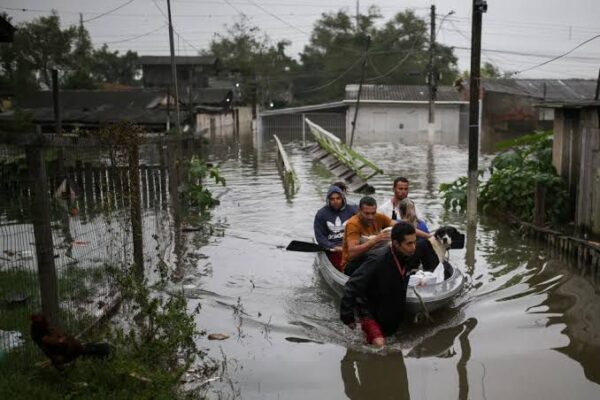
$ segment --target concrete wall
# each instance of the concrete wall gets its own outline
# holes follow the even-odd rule
[[[236,129],[236,120],[235,113],[237,116],[237,129],[241,131],[249,131],[252,120],[252,112],[251,107],[236,107],[235,112],[232,110],[228,112],[216,113],[200,112],[196,114],[196,130],[199,134],[201,132],[207,137],[213,140],[225,139],[234,136]]]
[[[552,129],[552,119],[541,120],[540,110],[533,105],[541,100],[534,98],[503,93],[487,91],[483,93],[482,116],[482,129],[480,141],[480,147],[483,152],[495,152],[497,143],[503,141],[513,139],[523,135],[532,133],[538,129]]]
[[[416,144],[428,142],[428,105],[426,104],[361,103],[359,107],[356,130],[353,143],[387,142],[400,142],[406,144]],[[436,105],[435,118],[435,133],[434,142],[441,144],[459,144],[461,120],[460,105]],[[346,141],[349,142],[352,130],[352,122],[354,115],[355,106],[350,104],[347,115]]]
[[[284,142],[298,140],[302,140],[303,129],[302,125],[303,119],[303,115],[308,119],[325,129],[343,141],[346,139],[346,112],[345,110],[337,112],[316,112],[304,113],[282,114],[266,116],[262,116],[262,134],[265,138],[270,139],[274,133]],[[313,141],[314,139],[310,133],[309,128],[305,126],[304,134],[307,141]]]

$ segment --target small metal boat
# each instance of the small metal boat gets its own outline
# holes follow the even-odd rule
[[[464,285],[464,276],[460,270],[451,265],[453,271],[448,278],[440,283],[423,286],[417,286],[409,287],[407,291],[407,311],[412,314],[427,313],[434,311],[449,304],[452,300],[462,289]],[[317,267],[322,276],[330,287],[341,297],[343,293],[344,286],[349,277],[335,268],[331,263],[324,252],[318,252],[316,256],[316,261]]]

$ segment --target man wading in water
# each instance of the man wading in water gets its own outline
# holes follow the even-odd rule
[[[404,222],[398,222],[392,229],[390,244],[382,247],[371,252],[365,262],[357,269],[346,283],[340,309],[340,316],[343,323],[354,329],[357,315],[359,319],[368,343],[380,347],[385,345],[385,337],[394,334],[398,329],[403,319],[405,311],[407,284],[409,280],[408,272],[412,269],[418,267],[420,261],[414,256],[417,240],[414,226]]]

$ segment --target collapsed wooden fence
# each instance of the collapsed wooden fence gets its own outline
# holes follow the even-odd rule
[[[347,182],[349,190],[357,192],[361,192],[372,193],[375,189],[367,183],[369,179],[378,174],[382,174],[383,170],[378,167],[365,157],[346,145],[338,138],[309,119],[304,119],[317,143],[307,149],[315,160],[317,160],[324,164],[333,174]]]

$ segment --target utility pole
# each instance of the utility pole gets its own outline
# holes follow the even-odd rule
[[[482,20],[482,14],[487,11],[487,4],[485,0],[473,0],[472,15],[472,32],[470,82],[469,132],[468,186],[467,203],[467,220],[469,226],[475,226],[477,218],[477,197],[478,175],[479,120],[480,80],[481,44]]]
[[[359,20],[359,0],[357,0],[356,3],[356,32],[358,33],[360,29]]]
[[[596,88],[595,93],[594,100],[599,100],[600,92],[600,70],[599,68],[598,75],[598,76],[596,84]]]
[[[430,38],[428,78],[429,96],[428,133],[428,140],[430,144],[433,144],[435,133],[435,103],[437,95],[437,73],[434,60],[435,50],[435,35],[436,9],[435,5],[432,5],[430,15]]]
[[[367,41],[362,68],[361,77],[357,94],[357,99],[353,119],[352,124],[352,128],[350,140],[349,147],[352,148],[355,130],[358,111],[360,104],[360,100],[364,79],[366,62],[368,57],[368,52],[370,45],[371,37],[367,35]]]
[[[53,100],[53,107],[55,123],[55,134],[58,136],[62,135],[61,110],[60,103],[58,71],[55,67],[51,71],[52,86]]]
[[[177,78],[177,74],[174,51],[174,42],[172,21],[171,12],[170,0],[167,0],[168,15],[169,29],[170,53],[171,62],[172,80],[172,84],[174,88],[175,100],[175,110],[176,114],[175,116],[176,134],[180,135],[181,133],[180,114],[179,101],[178,85]]]

